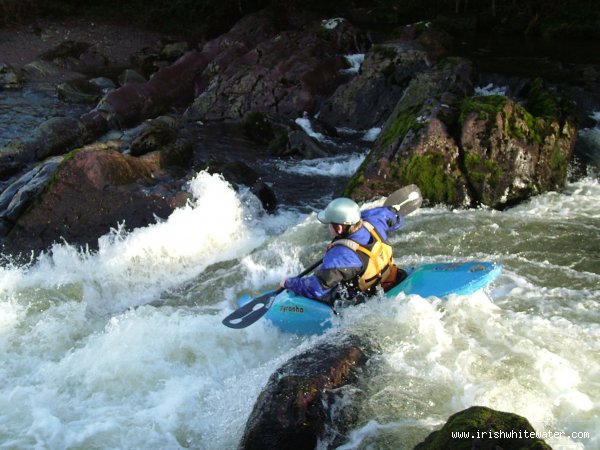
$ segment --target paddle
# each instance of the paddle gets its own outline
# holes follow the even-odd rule
[[[264,315],[268,310],[277,296],[286,289],[281,287],[276,290],[268,292],[254,299],[227,316],[222,322],[225,325],[231,328],[238,329],[244,328],[252,324]],[[301,277],[306,275],[314,270],[322,263],[322,259],[320,259],[302,272],[296,277]]]
[[[397,190],[388,196],[383,205],[392,208],[401,214],[402,216],[406,216],[418,209],[421,205],[422,201],[422,196],[418,187],[413,184]]]
[[[244,328],[252,324],[265,315],[271,306],[274,300],[285,288],[280,287],[277,290],[268,292],[252,300],[229,315],[221,322],[229,328],[239,329]],[[389,196],[383,205],[392,208],[403,216],[407,215],[419,208],[422,202],[422,197],[419,188],[415,185],[410,185],[396,191]],[[301,277],[306,275],[315,269],[322,263],[321,259],[296,276]]]

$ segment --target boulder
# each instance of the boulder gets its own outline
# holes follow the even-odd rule
[[[325,101],[320,111],[320,119],[332,126],[340,128],[344,127],[359,130],[365,130],[382,124],[392,112],[412,76],[426,69],[429,63],[426,51],[413,41],[398,41],[373,46],[366,55],[358,74],[348,82],[338,87],[332,96]]]
[[[147,80],[143,75],[132,69],[126,69],[118,76],[118,81],[121,86],[132,83],[145,83]]]
[[[24,162],[40,161],[50,156],[63,154],[75,147],[84,143],[85,126],[78,119],[67,117],[54,117],[44,122],[36,128],[32,135],[23,139],[16,139],[10,142],[0,154],[0,166],[17,161]]]
[[[176,104],[189,102],[193,99],[194,91],[194,83],[197,73],[201,72],[210,61],[212,56],[191,50],[170,66],[160,69],[149,81],[140,83],[128,83],[108,93],[99,103],[97,108],[106,118],[112,127],[126,127],[165,112]]]
[[[346,433],[358,418],[356,413],[362,392],[355,386],[372,352],[367,343],[361,341],[354,335],[337,342],[324,343],[291,359],[271,376],[264,390],[260,395],[248,420],[242,440],[238,448],[246,450],[282,449],[297,450],[301,449],[330,448],[340,444]]]
[[[74,79],[76,80],[71,80],[60,83],[57,87],[57,94],[60,99],[66,102],[79,103],[95,104],[99,101],[103,94],[101,87],[92,83],[86,79]]]
[[[526,418],[513,413],[503,412],[480,406],[474,406],[452,415],[441,429],[432,433],[422,442],[416,446],[413,450],[471,450],[475,449],[482,450],[551,450],[550,446],[542,439],[536,437],[534,429]],[[464,437],[456,437],[458,432]]]
[[[345,50],[336,46],[335,43],[320,34],[293,30],[280,33],[276,39],[268,39],[253,47],[239,47],[237,57],[228,62],[226,66],[221,62],[218,68],[212,66],[203,75],[205,80],[202,91],[190,108],[188,114],[201,120],[241,119],[250,111],[258,111],[289,119],[301,116],[304,111],[315,113],[320,96],[329,95],[342,80],[340,70],[348,66],[341,53]]]
[[[536,112],[534,104],[522,106],[507,98],[500,96],[470,99],[463,107],[463,119],[460,145],[462,149],[463,170],[475,201],[498,209],[515,204],[532,196],[549,191],[561,189],[567,180],[567,171],[575,143],[577,131],[573,117],[550,116],[541,111]],[[493,109],[489,110],[490,103]]]
[[[420,187],[424,197],[431,205],[440,203],[458,207],[473,207],[483,204],[493,208],[502,209],[538,194],[563,187],[567,179],[567,170],[574,146],[577,133],[574,110],[570,104],[553,94],[538,81],[530,83],[527,100],[523,106],[504,96],[472,96],[472,73],[469,62],[461,61],[454,64],[419,74],[410,83],[364,163],[345,188],[344,195],[362,200],[386,194],[400,186],[414,183]]]
[[[40,54],[40,59],[47,61],[61,60],[67,58],[77,58],[91,47],[90,43],[74,41],[70,40],[66,40],[55,47]]]
[[[0,90],[19,89],[23,88],[23,77],[21,71],[9,65],[0,62]]]
[[[424,198],[433,203],[447,203],[467,206],[471,200],[465,188],[466,183],[459,167],[459,148],[446,122],[456,121],[456,111],[462,100],[472,93],[472,66],[467,60],[453,59],[445,65],[419,73],[412,79],[383,128],[367,158],[348,183],[343,194],[361,201],[385,195],[404,185],[416,184],[421,188]]]
[[[160,172],[156,158],[141,159],[123,155],[115,149],[115,144],[97,144],[73,152],[61,163],[52,180],[34,200],[26,211],[19,216],[4,243],[6,251],[13,254],[28,253],[34,250],[45,250],[55,242],[65,240],[74,245],[88,246],[92,249],[97,248],[97,239],[124,222],[126,230],[141,227],[156,222],[156,217],[167,218],[176,207],[184,206],[190,196],[182,191],[183,181],[170,181]]]
[[[0,237],[6,236],[22,213],[29,206],[31,202],[38,194],[42,192],[46,185],[54,174],[63,158],[59,156],[47,160],[35,166],[23,175],[19,177],[7,187],[3,191],[0,195]]]
[[[179,125],[177,120],[168,116],[163,116],[144,122],[138,135],[132,142],[130,148],[130,154],[133,156],[140,156],[147,153],[158,150],[175,141]]]

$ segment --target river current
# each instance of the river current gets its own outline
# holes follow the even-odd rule
[[[241,294],[269,288],[318,259],[328,241],[327,230],[317,221],[315,212],[331,198],[331,178],[342,185],[360,163],[364,153],[300,163],[270,162],[280,176],[316,192],[311,202],[283,204],[273,216],[262,212],[259,201],[248,191],[237,191],[219,176],[200,172],[187,186],[195,199],[166,220],[128,233],[118,228],[101,238],[98,252],[84,252],[64,243],[27,265],[2,264],[0,275],[0,449],[235,449],[256,399],[271,374],[288,359],[324,340],[335,340],[347,333],[370,336],[382,349],[372,362],[377,369],[359,385],[365,396],[360,406],[358,424],[341,449],[411,449],[452,414],[475,404],[524,415],[555,449],[600,449],[600,397],[600,184],[594,171],[560,191],[547,193],[503,212],[488,209],[452,210],[443,207],[423,208],[406,218],[405,226],[391,237],[398,265],[467,260],[502,261],[504,271],[489,287],[473,295],[437,299],[402,295],[393,301],[377,299],[345,311],[336,328],[319,337],[300,337],[282,334],[263,319],[243,330],[232,330],[220,324]],[[582,131],[600,150],[600,128]],[[362,207],[381,204],[381,199]]]

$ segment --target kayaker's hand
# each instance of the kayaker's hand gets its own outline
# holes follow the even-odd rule
[[[286,279],[281,280],[280,285],[281,288],[285,288],[285,282],[287,281],[287,277]]]

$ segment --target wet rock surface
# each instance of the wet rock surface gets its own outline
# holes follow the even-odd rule
[[[448,35],[428,22],[405,26],[392,39],[373,43],[369,34],[346,19],[327,20],[315,15],[274,8],[244,17],[228,32],[209,41],[195,44],[149,33],[125,40],[126,30],[97,24],[69,23],[62,28],[48,23],[15,30],[7,40],[22,45],[24,36],[36,36],[40,48],[19,53],[14,50],[3,54],[3,84],[20,90],[19,83],[53,86],[63,101],[89,105],[87,112],[78,116],[53,117],[40,124],[31,134],[13,139],[0,153],[0,170],[5,197],[21,188],[22,177],[48,158],[65,155],[79,148],[115,141],[111,149],[129,158],[146,158],[152,154],[164,175],[151,180],[156,189],[170,192],[173,186],[182,186],[198,170],[276,158],[321,158],[356,150],[354,143],[340,147],[339,143],[367,130],[382,130],[367,159],[343,192],[359,201],[385,194],[401,185],[416,183],[431,204],[442,203],[466,208],[483,204],[499,209],[564,185],[568,165],[575,147],[578,120],[585,116],[585,101],[570,109],[563,97],[570,92],[575,101],[588,98],[583,94],[520,75],[501,99],[479,101],[474,92],[475,84],[484,79],[470,60],[451,56]],[[49,220],[44,230],[24,225],[17,213],[42,206],[49,189],[36,190],[36,198],[10,212],[4,227],[6,249],[13,246],[15,238],[27,243],[27,229],[33,251],[44,250],[64,234],[64,229]],[[136,220],[125,214],[123,206],[110,210],[111,201],[105,203],[102,225],[77,238],[75,230],[66,234],[75,242],[93,246],[102,232],[128,218],[132,227],[151,223],[151,214],[138,214]],[[245,184],[259,196],[266,210],[273,211],[278,203],[277,187],[256,164],[251,181],[227,172],[233,184]],[[325,139],[318,141],[293,120],[301,117],[313,123]],[[143,204],[148,198],[148,187],[136,181],[128,187]],[[157,200],[158,216],[168,215],[170,202]],[[84,191],[63,197],[64,201],[86,202]],[[352,56],[362,55],[359,66],[352,66]],[[281,194],[290,199],[291,191]]]

